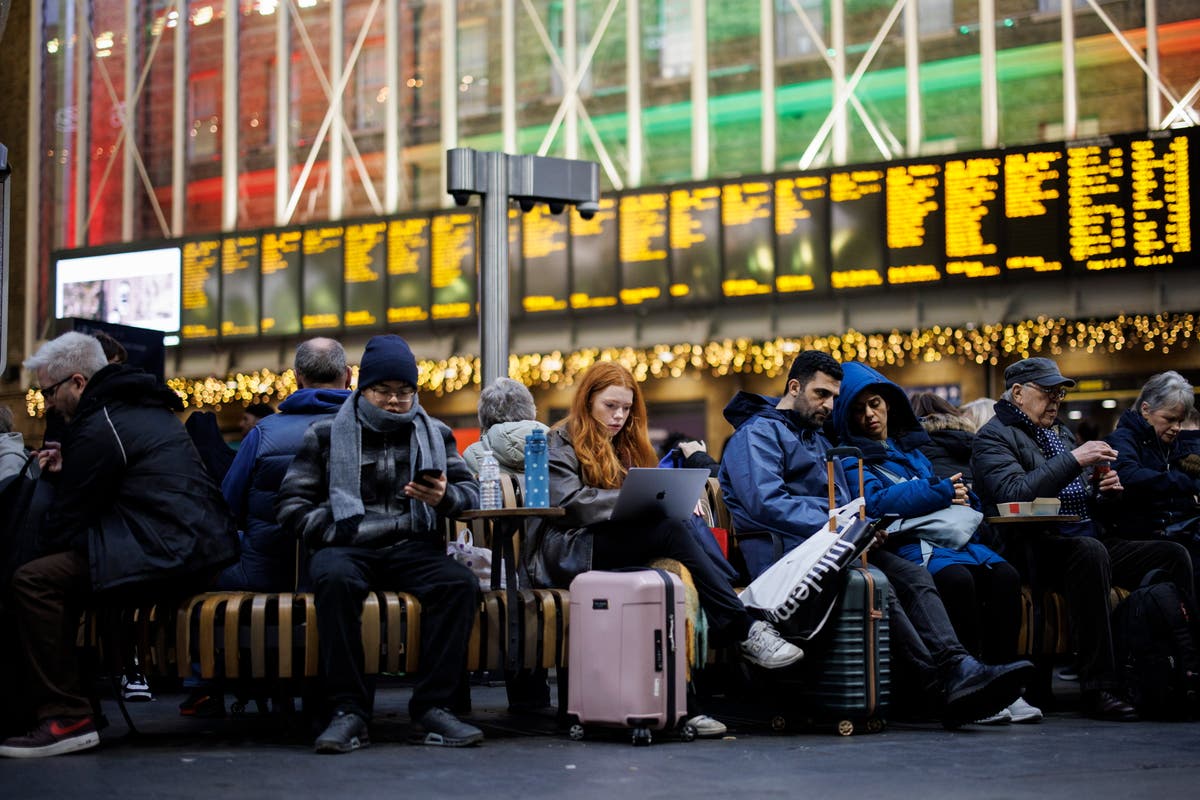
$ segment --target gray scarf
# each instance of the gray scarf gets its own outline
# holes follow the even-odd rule
[[[383,435],[409,428],[409,477],[415,476],[418,469],[433,468],[445,472],[446,466],[445,446],[431,419],[419,404],[418,397],[414,395],[411,408],[407,412],[393,413],[379,408],[366,401],[357,390],[342,405],[335,417],[331,431],[330,456],[330,500],[335,522],[341,527],[348,523],[356,529],[364,514],[361,490],[362,426]],[[416,501],[412,504],[413,531],[432,531],[436,520],[433,509],[424,502]]]

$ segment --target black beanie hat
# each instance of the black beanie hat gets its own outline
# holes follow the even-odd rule
[[[370,339],[366,346],[360,365],[358,381],[358,388],[363,389],[387,381],[402,381],[416,388],[418,384],[418,369],[415,357],[407,342],[399,335],[389,334],[375,336]]]

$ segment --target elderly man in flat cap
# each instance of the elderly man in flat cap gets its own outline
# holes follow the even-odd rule
[[[994,512],[996,503],[1055,497],[1061,501],[1061,515],[1078,517],[1078,522],[1050,522],[1027,540],[1026,569],[1036,572],[1039,581],[1066,594],[1071,625],[1078,638],[1082,712],[1096,718],[1125,721],[1136,719],[1135,710],[1119,695],[1108,603],[1111,584],[1135,589],[1149,570],[1165,569],[1180,588],[1189,593],[1193,590],[1189,554],[1180,544],[1167,541],[1134,541],[1108,536],[1094,518],[1095,507],[1123,491],[1118,473],[1108,467],[1117,457],[1117,451],[1104,441],[1077,442],[1075,437],[1057,418],[1060,405],[1075,381],[1062,375],[1054,361],[1036,356],[1016,362],[1005,370],[1006,390],[995,406],[996,416],[980,429],[973,447],[972,466],[976,480],[975,491]]]

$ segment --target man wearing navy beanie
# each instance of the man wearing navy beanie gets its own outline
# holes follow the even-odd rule
[[[469,570],[446,556],[442,521],[479,506],[479,485],[457,451],[451,428],[426,414],[418,399],[419,367],[408,343],[397,335],[380,335],[369,340],[360,363],[358,389],[348,397],[333,419],[321,419],[310,426],[280,488],[276,508],[280,525],[300,538],[311,551],[309,571],[315,594],[321,663],[333,717],[314,745],[318,753],[346,753],[368,744],[372,694],[365,677],[361,621],[362,605],[369,590],[407,591],[421,601],[421,671],[409,704],[414,743],[459,747],[477,744],[484,736],[479,729],[458,719],[449,710],[465,670],[468,641],[479,601],[477,579]]]

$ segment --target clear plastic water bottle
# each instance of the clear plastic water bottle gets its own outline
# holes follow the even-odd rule
[[[549,507],[548,484],[548,460],[547,441],[544,431],[540,427],[528,435],[525,440],[524,460],[525,466],[525,506],[533,508],[545,508]]]
[[[485,450],[480,462],[479,480],[480,484],[480,510],[496,510],[502,508],[503,503],[499,464],[490,448]]]

